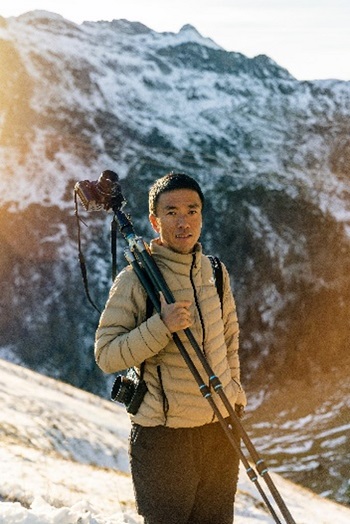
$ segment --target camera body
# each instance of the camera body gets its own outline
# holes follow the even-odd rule
[[[123,403],[126,407],[127,412],[131,414],[136,414],[148,389],[146,383],[136,372],[134,368],[130,368],[126,375],[119,374],[116,378],[111,391],[111,400],[117,402]]]
[[[104,209],[108,211],[110,209],[120,209],[125,201],[121,192],[118,175],[114,172],[109,170],[105,170],[101,174],[98,180],[93,182],[86,180],[76,183],[74,189],[81,201],[84,207],[88,211],[98,211]]]

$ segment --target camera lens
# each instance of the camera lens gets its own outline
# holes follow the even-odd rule
[[[104,170],[101,174],[98,180],[98,188],[101,193],[102,194],[110,196],[115,195],[119,187],[118,181],[119,179],[118,175],[114,172],[109,170]]]
[[[111,400],[122,403],[126,405],[130,403],[132,396],[134,392],[134,384],[128,379],[122,375],[118,375],[113,385],[111,396]]]

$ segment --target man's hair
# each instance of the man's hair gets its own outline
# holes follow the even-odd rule
[[[156,180],[149,190],[149,213],[156,216],[156,209],[159,198],[163,193],[175,190],[184,189],[189,189],[195,191],[199,195],[203,208],[204,204],[204,196],[202,191],[197,181],[188,175],[181,173],[177,173],[171,172]]]

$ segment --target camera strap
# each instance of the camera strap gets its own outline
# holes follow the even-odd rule
[[[143,380],[145,367],[145,361],[143,361],[140,366],[140,380]]]
[[[88,300],[95,310],[100,314],[102,314],[100,310],[96,305],[90,295],[88,282],[86,265],[85,258],[82,251],[81,242],[81,235],[80,222],[86,225],[79,215],[77,199],[77,194],[75,190],[74,194],[75,210],[75,214],[77,222],[78,236],[78,245],[79,261],[83,282],[86,295]]]
[[[146,302],[146,316],[145,320],[146,320],[152,316],[154,308],[154,306],[151,299],[150,299],[149,295],[147,295]],[[140,366],[140,374],[139,376],[140,380],[143,380],[145,367],[145,361],[143,361]]]

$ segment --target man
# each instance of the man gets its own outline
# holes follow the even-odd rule
[[[149,192],[149,220],[158,237],[150,243],[151,253],[175,298],[175,303],[167,304],[161,294],[161,312],[146,316],[146,294],[131,266],[124,269],[116,278],[96,333],[95,355],[97,363],[104,372],[111,373],[132,367],[141,368],[148,390],[136,414],[131,416],[132,425],[129,450],[131,469],[137,507],[146,524],[231,524],[233,520],[233,508],[238,476],[239,459],[207,400],[202,395],[197,384],[172,338],[174,332],[178,334],[202,377],[207,379],[201,362],[182,330],[190,328],[209,364],[219,379],[232,406],[246,404],[245,395],[240,383],[240,373],[238,353],[238,322],[227,270],[223,265],[223,304],[222,311],[210,260],[203,254],[199,239],[201,231],[204,197],[200,187],[194,179],[184,174],[171,173],[155,181]],[[218,396],[214,395],[214,399],[224,417],[228,415]]]

